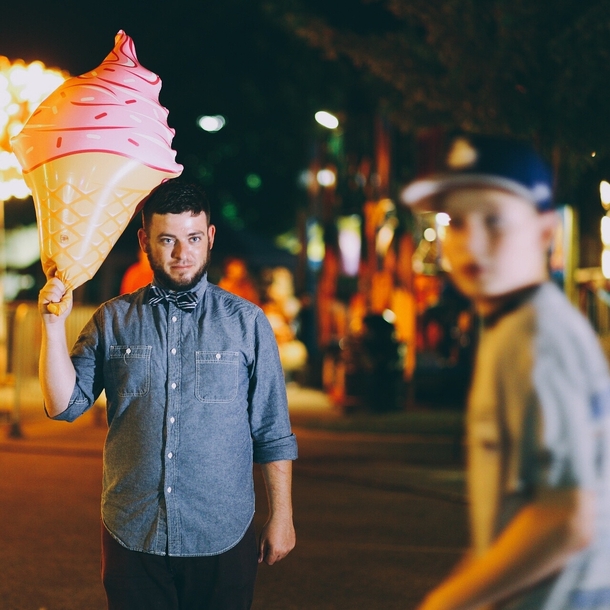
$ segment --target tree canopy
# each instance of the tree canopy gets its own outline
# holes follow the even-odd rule
[[[610,91],[607,73],[610,57],[610,0],[557,0],[552,3],[540,0],[356,0],[325,4],[316,0],[267,0],[267,10],[286,27],[331,58],[347,57],[363,71],[376,77],[382,111],[402,130],[413,134],[430,127],[460,128],[473,131],[522,136],[534,141],[553,162],[560,177],[558,188],[560,197],[575,200],[584,175],[607,164],[610,157],[610,123],[604,119]]]

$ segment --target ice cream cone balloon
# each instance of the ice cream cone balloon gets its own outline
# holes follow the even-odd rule
[[[24,178],[32,192],[37,215],[42,265],[47,276],[56,275],[70,291],[92,278],[131,219],[140,201],[162,181],[180,175],[183,167],[176,163],[171,144],[174,132],[167,124],[167,110],[158,103],[161,79],[138,63],[132,39],[121,31],[116,36],[114,49],[97,69],[66,81],[38,107],[19,134],[12,141],[13,149],[23,169]],[[49,305],[49,310],[59,315],[69,306],[68,296],[65,301]]]

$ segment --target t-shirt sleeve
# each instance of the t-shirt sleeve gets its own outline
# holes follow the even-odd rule
[[[596,390],[591,384],[586,369],[587,363],[577,359],[575,353],[566,355],[565,351],[553,345],[540,345],[533,370],[533,394],[524,421],[524,442],[534,445],[531,449],[524,448],[524,452],[534,462],[530,482],[536,488],[561,488],[578,487],[593,490],[598,478],[599,452],[604,446],[596,444],[597,433],[601,420],[600,409],[608,413],[608,392],[607,383]]]

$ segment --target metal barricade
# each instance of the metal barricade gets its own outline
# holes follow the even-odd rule
[[[14,393],[13,406],[10,419],[11,427],[9,435],[14,438],[21,438],[21,410],[23,393],[27,383],[38,377],[38,367],[41,345],[42,334],[40,317],[37,304],[33,303],[21,303],[16,307],[11,327],[11,335],[9,359],[11,364],[11,370],[14,381]],[[69,348],[73,345],[82,329],[97,308],[95,306],[75,305],[66,321],[66,337]]]

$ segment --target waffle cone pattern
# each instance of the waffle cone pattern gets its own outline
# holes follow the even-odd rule
[[[54,276],[61,280],[69,291],[74,289],[93,277],[124,230],[131,219],[136,206],[156,185],[173,174],[153,169],[136,161],[108,153],[83,153],[60,158],[43,164],[23,176],[32,191],[37,215],[42,267],[47,277]],[[59,303],[50,305],[49,310],[58,315],[67,309],[69,302],[63,300]]]

